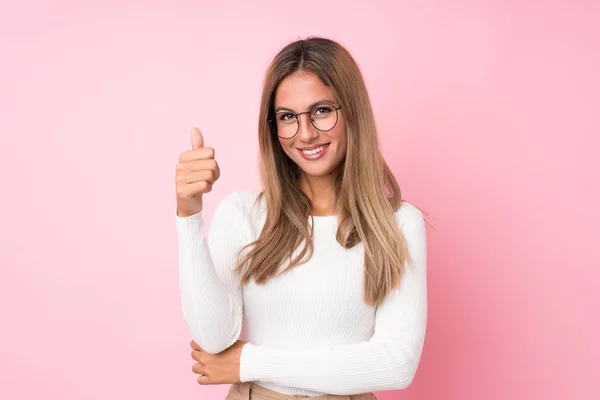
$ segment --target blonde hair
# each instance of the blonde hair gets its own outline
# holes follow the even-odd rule
[[[284,152],[268,121],[273,114],[274,96],[279,83],[290,74],[301,71],[314,74],[331,89],[342,109],[347,131],[347,150],[345,158],[333,171],[336,197],[336,214],[338,218],[337,242],[345,248],[351,248],[359,243],[364,244],[364,285],[363,296],[365,303],[374,306],[378,305],[388,293],[399,285],[406,263],[411,263],[406,244],[399,230],[393,214],[401,205],[401,196],[398,184],[380,151],[374,118],[367,90],[358,66],[348,51],[335,41],[323,38],[310,38],[296,41],[286,46],[275,56],[265,75],[259,117],[260,172],[263,189],[257,200],[263,197],[266,202],[266,221],[258,239],[244,247],[240,252],[236,272],[240,273],[242,286],[253,277],[258,284],[264,283],[270,278],[302,264],[309,260],[313,253],[312,226],[308,224],[311,210],[310,200],[298,185],[299,168]],[[304,241],[304,246],[295,258],[291,259],[294,251]],[[278,271],[285,259],[291,261],[283,271]]]

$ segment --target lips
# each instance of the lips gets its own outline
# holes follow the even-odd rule
[[[331,144],[329,143],[322,143],[324,144],[319,144],[311,146],[299,148],[297,149],[301,150],[312,150],[321,146],[325,146]]]
[[[328,144],[324,144],[302,149],[297,149],[302,157],[307,160],[315,160],[323,157],[326,153],[329,147],[330,143],[326,143]]]

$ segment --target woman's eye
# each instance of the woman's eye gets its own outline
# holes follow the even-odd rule
[[[279,120],[282,121],[288,121],[294,117],[293,114],[289,113],[285,113],[287,114],[280,114],[279,116]]]
[[[331,107],[323,106],[315,109],[313,114],[319,115],[323,115],[328,113],[332,111]]]

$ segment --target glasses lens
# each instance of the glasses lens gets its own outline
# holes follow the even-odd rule
[[[319,105],[312,109],[310,115],[311,121],[314,126],[319,130],[324,131],[328,131],[332,129],[336,125],[337,121],[337,111],[333,105],[326,104],[322,105]]]
[[[293,137],[296,133],[298,129],[298,122],[297,118],[294,114],[286,112],[282,112],[275,115],[275,123],[277,131],[277,135],[283,138],[289,138]]]

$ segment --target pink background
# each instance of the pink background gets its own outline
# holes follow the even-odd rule
[[[600,7],[598,1],[372,1],[354,5],[344,0],[285,2],[276,1],[232,2],[103,1],[3,2],[0,13],[0,268],[0,399],[224,399],[227,386],[200,387],[192,374],[188,331],[180,312],[176,258],[174,170],[178,155],[189,148],[189,128],[200,126],[207,145],[215,147],[223,176],[205,203],[210,216],[219,200],[233,190],[258,187],[256,122],[262,78],[268,62],[278,49],[298,37],[323,34],[346,45],[359,62],[371,94],[385,154],[400,181],[405,197],[428,212],[430,312],[427,341],[414,385],[404,391],[378,393],[379,399],[598,399],[600,238],[599,143],[600,97]]]

